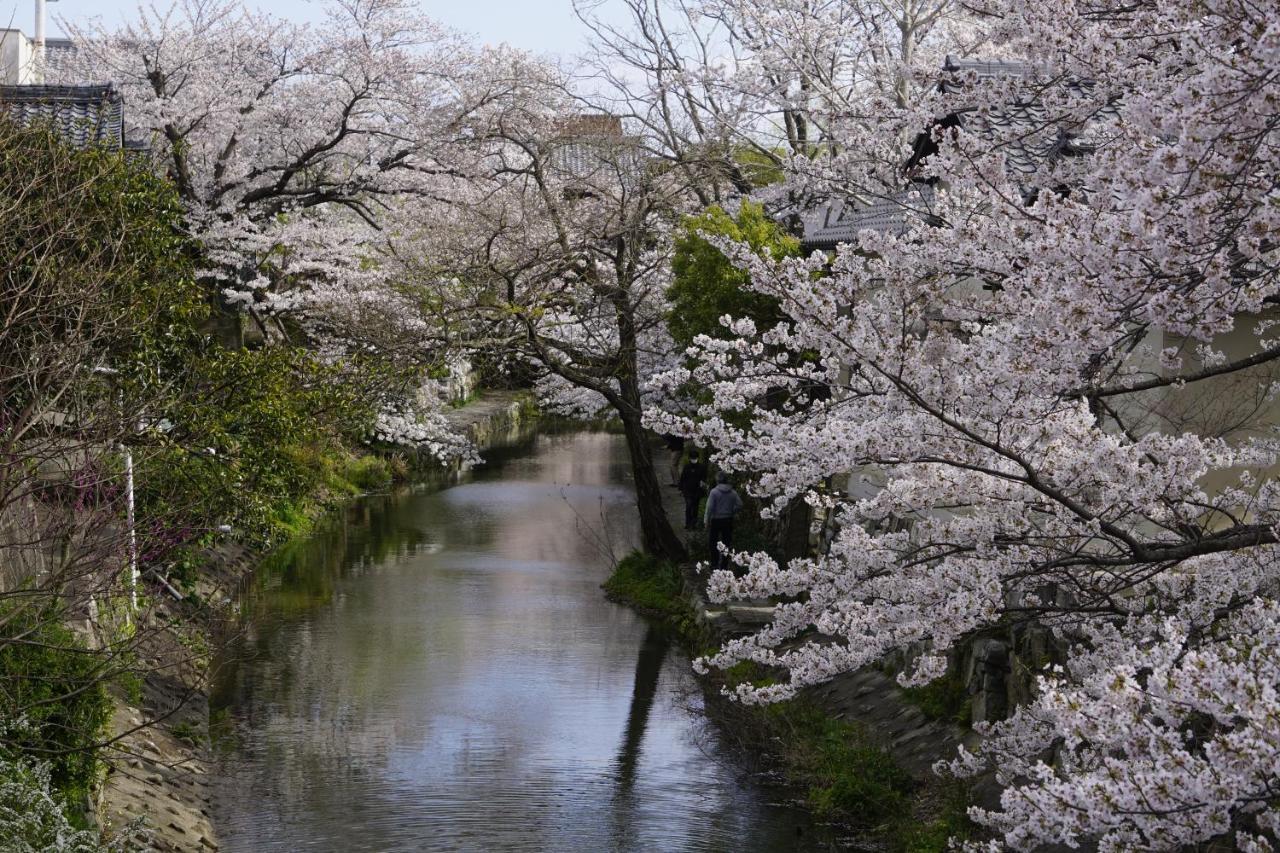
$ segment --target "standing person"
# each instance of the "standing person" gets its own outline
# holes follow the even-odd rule
[[[727,551],[732,548],[733,522],[736,515],[743,507],[743,503],[739,495],[728,482],[728,474],[722,471],[717,474],[717,484],[708,497],[704,516],[707,524],[709,547],[716,566],[720,569],[729,568],[729,556]],[[723,542],[727,553],[720,553],[718,547]]]
[[[667,449],[671,452],[670,471],[671,485],[679,488],[678,475],[680,471],[680,463],[683,456],[685,441],[683,437],[669,434],[662,437]]]
[[[700,461],[698,450],[694,449],[689,452],[689,460],[683,468],[680,474],[678,485],[685,502],[685,513],[684,530],[695,530],[699,526],[698,513],[698,506],[706,491],[707,465]]]

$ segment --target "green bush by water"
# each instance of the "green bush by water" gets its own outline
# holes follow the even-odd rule
[[[679,567],[636,550],[621,560],[610,577],[602,586],[610,600],[629,606],[648,616],[660,619],[676,631],[686,645],[699,645],[703,640],[703,630],[697,621],[696,616],[683,594],[683,585]]]
[[[48,765],[51,784],[63,805],[78,808],[96,780],[99,770],[97,747],[112,710],[104,685],[103,657],[89,652],[75,634],[63,625],[59,614],[46,608],[5,606],[0,612],[5,639],[0,639],[0,721],[7,722],[0,734],[0,754],[12,761],[31,759]]]
[[[674,566],[650,555],[635,551],[623,558],[603,587],[611,600],[626,604],[651,615],[667,615],[681,609],[681,583],[678,571]]]

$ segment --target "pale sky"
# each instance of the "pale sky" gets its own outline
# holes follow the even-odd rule
[[[587,33],[574,16],[570,0],[418,0],[423,12],[456,29],[476,35],[488,43],[506,42],[517,47],[541,53],[572,55],[582,51]],[[49,17],[48,31],[51,36],[59,34],[58,17],[74,20],[100,16],[110,25],[136,13],[139,0],[54,0],[48,3]],[[321,17],[319,0],[249,0],[251,5],[270,10],[273,14],[298,20],[316,20]],[[12,26],[29,34],[33,32],[35,0],[0,0],[0,28]],[[162,8],[169,0],[147,0]]]

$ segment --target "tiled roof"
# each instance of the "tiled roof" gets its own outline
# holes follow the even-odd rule
[[[1056,125],[1043,105],[1034,99],[1011,101],[1000,108],[989,110],[975,127],[975,118],[967,111],[958,116],[961,124],[969,125],[971,129],[992,139],[1004,138],[1001,149],[1005,155],[1007,167],[1014,173],[1028,175],[1062,157],[1070,157],[1088,148],[1080,143],[1088,128],[1067,129]],[[944,90],[958,90],[957,78],[975,75],[977,80],[1022,79],[1031,76],[1032,67],[1022,62],[964,59],[947,56],[943,70],[948,74],[941,83]],[[1072,79],[1066,82],[1066,88],[1078,94],[1092,89],[1092,82]],[[1114,115],[1114,105],[1101,110],[1104,115]]]
[[[604,114],[585,114],[568,118],[562,123],[549,159],[549,165],[558,177],[571,183],[578,182],[586,188],[598,182],[608,185],[618,183],[633,184],[642,172],[645,158],[642,146],[637,138],[624,135],[621,117]]]
[[[855,243],[858,233],[864,230],[898,234],[905,233],[912,225],[932,223],[933,188],[927,185],[919,185],[864,203],[839,200],[826,203],[806,219],[803,243],[808,250],[833,249],[840,243]]]
[[[963,125],[998,144],[1005,157],[1006,166],[1014,175],[1031,175],[1047,164],[1088,151],[1088,127],[1067,130],[1054,124],[1043,106],[1033,99],[1012,101],[1000,108],[987,111],[980,119],[974,113],[964,112],[942,119],[941,126]],[[830,249],[841,243],[854,243],[857,233],[865,229],[902,234],[915,224],[930,221],[932,190],[921,184],[862,204],[852,200],[831,202],[816,210],[806,221],[804,244],[809,249]],[[1025,79],[1033,70],[1027,63],[1001,60],[960,59],[948,55],[942,70],[946,73],[940,84],[945,91],[958,91],[964,78],[974,77],[978,80]],[[929,134],[922,132],[908,167],[937,149]],[[1086,91],[1092,84],[1088,81],[1071,81],[1067,85],[1077,91]],[[1114,115],[1114,105],[1101,110],[1102,115]]]
[[[947,54],[944,62],[943,70],[952,74],[971,72],[976,74],[979,79],[994,79],[1010,77],[1022,78],[1027,76],[1029,72],[1029,66],[1022,62],[1003,60],[991,60],[964,58],[958,58]],[[942,85],[947,86],[946,79]]]
[[[0,111],[24,127],[46,122],[72,145],[86,147],[95,143],[124,148],[123,98],[110,84],[73,86],[47,85],[0,86]]]

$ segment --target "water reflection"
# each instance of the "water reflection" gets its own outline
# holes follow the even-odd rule
[[[624,793],[630,790],[634,784],[636,768],[640,755],[640,748],[656,693],[663,662],[671,643],[656,627],[650,626],[646,631],[640,649],[635,672],[635,679],[624,738],[617,760],[619,792]]]
[[[221,766],[216,822],[228,851],[609,850],[774,851],[826,849],[807,833],[796,842],[805,816],[771,803],[726,760],[689,702],[696,699],[687,659],[633,613],[605,602],[598,587],[608,571],[602,548],[623,552],[639,539],[623,444],[605,434],[539,436],[534,445],[499,457],[454,486],[363,500],[332,527],[281,557],[244,596],[244,631],[233,663],[223,667],[216,702],[228,710],[240,741]]]

